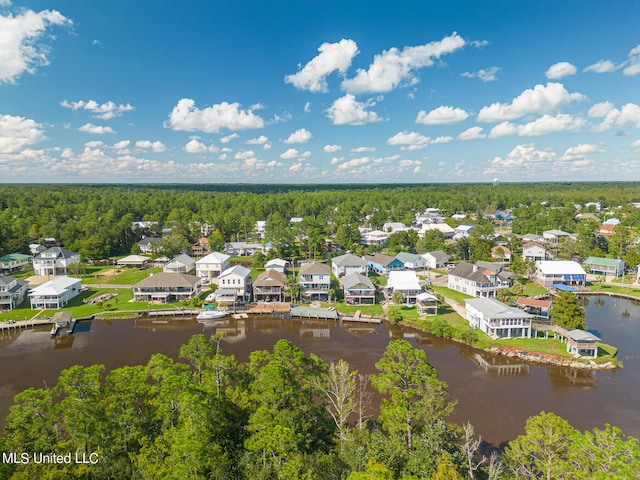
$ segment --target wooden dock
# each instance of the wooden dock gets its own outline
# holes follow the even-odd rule
[[[16,321],[7,321],[0,324],[0,331],[6,331],[23,329],[46,325],[51,325],[51,320],[47,318],[41,319],[36,319]]]
[[[179,309],[161,310],[149,310],[146,314],[150,317],[161,317],[172,316],[170,317],[179,316],[194,316],[200,313],[200,309],[183,309],[177,308]]]
[[[350,322],[367,323],[380,324],[382,323],[382,319],[371,316],[363,316],[360,310],[357,310],[353,317],[348,317],[342,316],[341,319],[344,322]]]
[[[297,306],[291,308],[291,317],[322,319],[338,320],[338,312],[334,309],[330,309],[314,307],[301,307]]]

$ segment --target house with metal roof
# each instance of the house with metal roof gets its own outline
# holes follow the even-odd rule
[[[466,306],[466,317],[471,327],[479,329],[488,335],[495,339],[516,338],[531,338],[532,331],[531,324],[534,316],[517,308],[508,306],[494,298],[474,298],[465,300]]]
[[[488,268],[484,268],[468,262],[460,262],[448,273],[448,288],[475,297],[495,297],[500,286],[496,277],[497,273],[493,270]]]
[[[429,268],[444,268],[450,259],[450,255],[441,250],[437,250],[439,251],[427,252],[421,255],[425,259],[426,263]]]
[[[30,299],[31,309],[37,309],[41,308],[50,309],[60,309],[67,305],[69,301],[78,295],[81,291],[81,280],[66,276],[59,276],[32,289],[28,295]]]
[[[583,263],[588,269],[590,273],[597,275],[602,275],[615,278],[624,275],[626,265],[624,260],[619,259],[596,257],[589,256]]]
[[[416,304],[418,311],[419,315],[424,316],[430,316],[437,315],[438,311],[438,306],[439,302],[437,297],[433,293],[427,292],[422,292],[416,296]]]
[[[196,276],[200,277],[209,281],[219,276],[224,271],[230,268],[230,256],[220,252],[214,252],[196,261],[195,265],[196,271]]]
[[[371,305],[375,304],[375,297],[376,289],[370,278],[359,272],[353,272],[342,277],[341,281],[344,293],[344,299],[347,304],[354,305]]]
[[[576,357],[591,357],[596,358],[598,354],[598,350],[600,338],[593,334],[587,331],[576,329],[567,332],[566,336],[567,352]]]
[[[426,260],[421,256],[416,254],[405,252],[399,252],[395,258],[401,261],[404,267],[409,270],[418,270],[426,268]]]
[[[226,270],[219,275],[218,280],[219,289],[216,291],[218,302],[222,302],[221,297],[225,295],[225,303],[245,302],[251,300],[252,288],[252,279],[249,269],[240,265],[236,265]],[[233,292],[235,298],[233,302],[228,302],[229,292]]]
[[[392,299],[394,293],[399,292],[403,295],[404,301],[407,304],[415,304],[417,295],[423,291],[422,287],[419,282],[417,275],[415,271],[391,271],[389,274],[389,278],[387,283],[384,287],[383,291],[388,300]]]
[[[187,254],[181,254],[170,261],[164,266],[163,271],[170,273],[189,273],[195,269],[195,260]]]
[[[556,284],[557,285],[563,284],[572,287],[584,286],[586,282],[586,273],[579,263],[574,261],[569,261],[557,260],[555,261],[540,261],[536,263],[537,273],[537,277],[541,284],[546,287]]]
[[[287,265],[288,267],[289,262],[283,259],[277,258],[276,259],[272,259],[266,262],[265,267],[265,269],[272,269],[278,271],[282,273],[286,273]]]
[[[398,259],[382,253],[376,252],[377,253],[365,255],[364,258],[367,263],[369,270],[381,275],[388,275],[390,271],[404,270],[404,264]]]
[[[29,255],[18,253],[13,253],[0,257],[0,271],[7,273],[18,270],[27,265],[31,263],[31,255]]]

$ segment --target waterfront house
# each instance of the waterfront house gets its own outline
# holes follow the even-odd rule
[[[359,272],[352,272],[341,278],[342,287],[343,287],[345,303],[352,305],[371,305],[375,304],[375,294],[376,290],[374,285],[368,277]]]
[[[283,259],[277,258],[276,259],[272,259],[266,262],[265,267],[265,269],[272,269],[278,271],[282,273],[286,273],[287,265],[288,267],[289,262]]]
[[[201,279],[192,275],[181,273],[173,273],[161,272],[153,274],[134,285],[132,289],[135,301],[142,301],[164,303],[168,303],[176,301],[185,301],[192,297],[201,294]]]
[[[444,268],[449,261],[451,257],[443,251],[439,250],[438,251],[428,252],[421,255],[425,260],[428,267],[431,268]]]
[[[426,268],[426,260],[421,256],[416,254],[405,252],[401,252],[396,255],[395,259],[400,260],[406,270],[418,270]]]
[[[525,297],[519,297],[516,301],[516,306],[528,313],[533,314],[536,320],[533,321],[544,324],[550,324],[550,309],[552,304],[552,300],[537,299]]]
[[[585,286],[586,280],[586,273],[582,267],[576,261],[565,261],[560,260],[556,261],[540,261],[536,263],[538,279],[543,286],[547,287],[556,284],[561,284],[573,287],[578,286]]]
[[[331,267],[334,275],[338,278],[357,272],[366,275],[368,269],[367,262],[361,257],[349,253],[338,256],[331,259]]]
[[[600,275],[617,278],[624,275],[626,265],[624,260],[619,259],[596,257],[588,257],[584,262],[584,264],[589,270],[591,274]]]
[[[380,275],[388,275],[392,271],[404,270],[404,266],[401,261],[388,255],[377,252],[377,253],[364,255],[364,258],[367,263],[369,271],[372,271]]]
[[[598,350],[600,338],[589,332],[582,330],[576,329],[567,332],[566,334],[567,352],[576,357],[591,357],[596,358],[598,355]]]
[[[181,254],[170,261],[164,266],[163,271],[169,273],[189,273],[194,270],[195,266],[195,260],[187,254]]]
[[[30,299],[31,309],[38,309],[43,308],[48,309],[60,309],[67,305],[69,301],[78,295],[81,291],[81,280],[66,276],[59,276],[32,289],[28,295]]]
[[[422,292],[416,296],[416,304],[418,311],[419,315],[424,316],[430,316],[437,315],[438,311],[438,299],[433,293],[427,292]]]
[[[327,264],[316,262],[309,262],[300,264],[299,275],[299,283],[301,290],[301,295],[307,299],[322,300],[327,300],[330,287],[330,279],[331,269]]]
[[[230,256],[226,254],[218,252],[214,252],[197,261],[195,265],[196,271],[196,276],[200,277],[209,281],[219,276],[224,271],[230,268]]]
[[[546,248],[540,243],[534,241],[530,241],[523,244],[523,251],[522,256],[524,260],[531,260],[535,262],[542,261],[546,260]]]
[[[26,265],[30,264],[32,256],[28,255],[19,253],[13,253],[0,257],[0,271],[3,272],[8,273],[19,270]]]
[[[285,297],[286,275],[279,271],[271,269],[267,269],[258,276],[253,284],[253,300],[256,302],[260,301],[273,302],[283,302]]]
[[[78,266],[80,262],[80,255],[63,247],[56,246],[47,249],[33,259],[34,274],[40,276],[45,276],[66,275],[72,265]]]
[[[115,262],[119,267],[136,268],[146,269],[149,265],[149,258],[144,256],[138,255],[130,255],[120,259]]]
[[[161,238],[157,237],[143,237],[138,243],[140,253],[145,254],[151,254],[155,251],[161,251],[161,246],[160,244]]]
[[[387,283],[384,287],[383,291],[388,300],[392,299],[394,293],[399,292],[403,295],[404,303],[409,304],[415,304],[417,295],[421,293],[422,289],[415,271],[391,271],[389,274],[389,278]]]
[[[494,339],[525,338],[531,338],[532,329],[531,324],[534,316],[517,308],[508,306],[494,298],[474,298],[465,300],[466,306],[466,318],[472,328],[479,329]]]
[[[495,297],[499,286],[496,277],[496,272],[487,268],[482,268],[469,262],[461,262],[449,272],[448,279],[448,288],[475,297]]]
[[[27,295],[29,284],[25,281],[9,276],[0,275],[0,311],[5,310],[11,310],[17,307],[21,303],[23,302]]]
[[[218,278],[218,284],[219,288],[216,292],[216,297],[219,302],[227,303],[244,302],[250,301],[252,292],[252,279],[249,269],[240,265],[236,265],[223,271]],[[230,301],[232,296],[235,301]]]

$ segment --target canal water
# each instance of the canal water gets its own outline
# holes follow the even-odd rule
[[[76,364],[87,365],[102,364],[109,370],[126,365],[145,364],[154,353],[162,353],[177,359],[180,347],[195,333],[226,332],[222,353],[233,354],[241,362],[247,361],[250,351],[271,348],[278,339],[288,339],[308,353],[314,353],[327,362],[344,359],[361,373],[375,373],[375,364],[392,338],[403,338],[426,350],[428,360],[438,371],[441,379],[448,383],[450,396],[458,401],[452,420],[458,423],[471,422],[484,440],[497,447],[521,434],[527,418],[543,411],[556,413],[580,430],[602,428],[607,423],[621,427],[626,434],[640,438],[640,307],[630,301],[600,297],[589,297],[587,307],[587,325],[606,342],[619,347],[619,357],[625,367],[614,371],[572,371],[562,368],[531,365],[517,361],[495,358],[467,347],[403,327],[382,325],[339,325],[334,322],[292,319],[288,320],[267,316],[256,316],[241,320],[226,320],[206,327],[189,318],[153,321],[149,319],[97,321],[78,324],[75,334],[52,339],[47,328],[0,334],[0,423],[4,422],[14,395],[25,388],[53,386],[61,370]]]

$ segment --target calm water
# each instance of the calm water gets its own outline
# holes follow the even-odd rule
[[[0,335],[0,419],[4,419],[16,393],[29,387],[53,386],[61,369],[77,364],[88,365],[99,363],[110,369],[126,365],[145,364],[154,353],[162,353],[177,359],[180,346],[196,333],[225,330],[224,354],[233,354],[241,361],[246,361],[251,350],[270,349],[279,338],[288,339],[308,353],[313,352],[326,361],[343,358],[362,373],[374,373],[375,365],[391,338],[404,338],[425,349],[430,362],[449,385],[451,397],[458,401],[453,420],[460,423],[470,421],[485,440],[497,446],[521,434],[527,417],[546,411],[557,413],[581,430],[603,427],[606,422],[619,426],[629,435],[640,437],[640,307],[627,300],[591,297],[587,306],[587,321],[590,329],[597,332],[605,342],[619,347],[619,357],[626,367],[614,372],[572,372],[563,369],[530,365],[514,362],[507,364],[468,348],[407,329],[382,325],[345,327],[322,321],[283,320],[262,316],[236,321],[227,321],[215,327],[204,327],[193,320],[172,320],[166,323],[154,323],[148,320],[95,321],[79,325],[74,335],[51,339],[48,329],[23,331]]]

